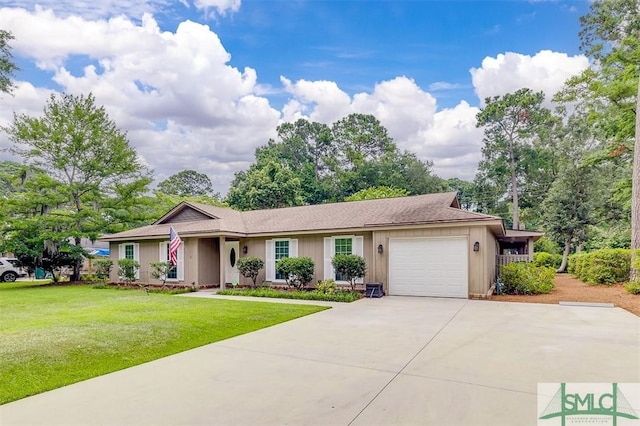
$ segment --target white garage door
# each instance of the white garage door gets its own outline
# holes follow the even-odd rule
[[[389,295],[424,296],[447,297],[468,298],[468,242],[467,237],[444,237],[442,238],[401,238],[389,240]]]

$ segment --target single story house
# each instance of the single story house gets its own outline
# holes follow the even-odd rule
[[[240,276],[237,267],[237,258],[253,255],[264,260],[265,266],[258,278],[257,283],[285,283],[274,267],[278,260],[285,257],[308,256],[316,263],[313,283],[325,279],[342,280],[332,268],[331,259],[337,253],[362,255],[366,260],[367,270],[363,282],[382,282],[385,294],[466,298],[485,295],[494,283],[501,238],[511,241],[500,217],[461,210],[456,192],[446,193],[240,212],[232,209],[187,202],[182,202],[151,225],[103,237],[110,245],[111,258],[116,266],[119,258],[136,259],[140,265],[138,280],[142,282],[159,283],[151,277],[150,263],[168,260],[169,227],[174,227],[184,243],[179,250],[177,266],[167,281],[177,284],[227,286],[232,283],[251,284],[251,280]],[[113,269],[111,280],[118,281],[117,267]],[[519,236],[526,240],[527,247],[533,248],[527,237]]]

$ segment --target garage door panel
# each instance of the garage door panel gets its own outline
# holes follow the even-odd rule
[[[447,237],[445,238],[407,238],[390,239],[389,246],[389,294],[394,295],[403,295],[449,297],[468,297],[468,241],[466,237]]]

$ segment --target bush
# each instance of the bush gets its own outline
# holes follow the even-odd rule
[[[260,270],[264,267],[264,262],[262,259],[255,257],[244,257],[237,260],[237,266],[239,271],[244,277],[252,279],[254,288],[256,286],[256,280]]]
[[[357,279],[364,278],[366,271],[366,263],[364,258],[360,256],[351,254],[352,255],[338,254],[332,260],[332,264],[336,272],[341,274],[346,280],[350,282],[352,291],[355,291],[355,282]]]
[[[500,278],[502,285],[502,292],[506,294],[532,294],[549,293],[554,287],[555,269],[547,267],[540,267],[531,262],[515,262],[501,267]]]
[[[139,268],[139,263],[132,259],[119,259],[118,261],[119,273],[119,277],[123,280],[128,284],[130,284],[136,280],[137,272]]]
[[[113,265],[113,261],[109,259],[99,259],[92,262],[95,267],[95,274],[98,279],[105,280],[109,278]]]
[[[580,253],[570,256],[569,263],[569,272],[579,279],[590,284],[605,284],[609,285],[615,283],[628,281],[631,264],[631,252],[627,249],[603,249],[590,252]]]
[[[152,269],[151,273],[151,277],[162,281],[163,287],[166,283],[166,281],[169,274],[175,267],[171,262],[167,261],[161,262],[151,262],[150,266]]]
[[[322,294],[334,294],[340,291],[339,287],[337,285],[333,279],[326,279],[328,280],[319,281],[317,285],[316,286],[315,291]]]
[[[298,257],[296,258],[283,258],[277,261],[276,268],[278,272],[285,277],[287,284],[291,287],[301,289],[306,285],[312,281],[314,273],[314,263],[312,259],[308,257]]]
[[[640,281],[635,281],[624,284],[625,290],[630,293],[636,295],[640,294]]]
[[[533,262],[536,266],[545,267],[549,267],[554,269],[558,269],[562,262],[562,255],[545,252],[540,252],[538,253],[534,253],[534,258]]]

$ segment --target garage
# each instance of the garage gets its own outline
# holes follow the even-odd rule
[[[445,237],[393,238],[389,239],[389,295],[418,296],[468,298],[468,238],[464,237]]]

